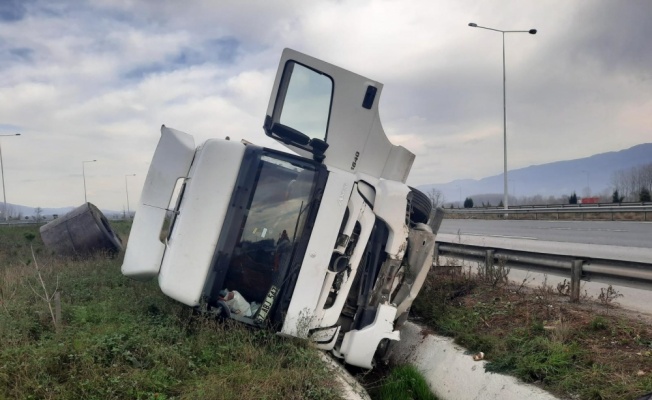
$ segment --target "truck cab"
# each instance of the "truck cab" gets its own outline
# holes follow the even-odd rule
[[[353,365],[372,369],[375,357],[381,355],[390,341],[400,340],[400,330],[430,268],[438,225],[427,196],[405,185],[415,155],[403,147],[391,144],[382,128],[377,108],[383,84],[287,48],[282,55],[263,124],[263,132],[289,149],[292,153],[224,139],[211,139],[196,147],[191,135],[163,126],[137,208],[122,268],[123,275],[142,280],[156,278],[163,293],[184,304],[252,325],[270,327],[282,335],[314,340],[316,346]],[[184,181],[173,209],[169,208],[178,179]],[[166,236],[161,238],[161,229],[168,214],[173,214]]]

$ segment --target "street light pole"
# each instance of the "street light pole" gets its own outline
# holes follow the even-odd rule
[[[1,143],[0,145],[0,174],[2,178],[2,185],[3,193],[4,207],[3,211],[4,213],[5,221],[8,221],[8,214],[7,207],[6,192],[4,179],[4,175],[3,162],[2,158]],[[14,133],[16,134],[1,134],[0,136],[19,136],[22,134],[18,133]]]
[[[590,172],[586,170],[582,170],[582,172],[586,173],[587,179],[587,187],[588,195],[590,195]]]
[[[515,205],[518,205],[517,193],[516,180],[512,179],[508,180],[511,184],[512,190],[513,190],[513,194],[512,194],[515,198]]]
[[[528,33],[533,35],[537,33],[536,29],[513,31],[515,30],[506,31],[480,26],[474,23],[469,23],[468,26],[478,28],[494,31],[502,33],[503,57],[503,112],[504,134],[503,140],[504,142],[504,199],[503,201],[505,210],[508,211],[508,186],[507,163],[507,143],[506,120],[506,83],[505,50],[505,33]]]
[[[89,160],[87,161],[82,161],[83,180],[84,184],[84,193],[85,203],[87,203],[87,194],[86,190],[85,171],[85,163],[95,162],[98,160]]]
[[[128,190],[127,177],[134,176],[136,176],[136,174],[129,174],[125,175],[125,187],[126,191],[127,207],[127,218],[130,219],[130,214],[129,197]]]

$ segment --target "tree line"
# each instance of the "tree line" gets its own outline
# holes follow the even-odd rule
[[[621,170],[615,172],[612,177],[612,184],[614,192],[614,199],[617,197],[623,199],[620,201],[650,201],[650,192],[652,192],[652,163]]]
[[[624,201],[639,202],[650,202],[652,190],[652,163],[617,171],[612,175],[611,188],[606,189],[598,196],[601,203],[619,203]],[[497,193],[477,194],[472,197],[466,197],[463,202],[447,202],[441,191],[432,187],[427,194],[434,206],[474,208],[472,207],[490,207],[495,206],[502,207],[502,194]],[[517,197],[509,195],[509,205],[534,205],[557,204],[575,204],[579,202],[578,195],[574,192],[569,195],[555,196],[545,196],[539,195]]]

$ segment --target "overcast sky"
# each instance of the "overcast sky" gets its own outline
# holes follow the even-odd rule
[[[261,130],[280,53],[284,47],[294,48],[385,84],[379,112],[389,139],[417,154],[408,184],[445,183],[458,178],[481,178],[502,172],[502,34],[467,26],[469,22],[504,30],[538,29],[538,34],[514,33],[506,35],[508,151],[510,169],[617,150],[652,141],[652,2],[647,0],[611,1],[476,1],[472,0],[376,1],[116,1],[0,0],[0,134],[22,133],[20,137],[0,137],[8,202],[36,207],[78,206],[83,203],[82,160],[98,160],[85,165],[88,200],[103,209],[121,210],[126,207],[125,174],[137,174],[128,178],[131,205],[135,205],[163,124],[193,134],[197,144],[209,138],[229,136],[280,149]]]

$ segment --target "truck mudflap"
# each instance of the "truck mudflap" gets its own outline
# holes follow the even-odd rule
[[[375,319],[373,323],[359,330],[352,330],[345,334],[339,352],[339,356],[343,356],[346,363],[368,369],[373,368],[373,359],[379,344],[384,339],[396,341],[400,341],[400,331],[394,329],[394,321],[397,311],[396,307],[386,304],[381,304],[378,308]]]
[[[136,215],[130,233],[129,242],[137,244],[128,246],[121,269],[123,275],[139,280],[150,279],[158,275],[165,250],[165,246],[161,241],[159,237],[178,178],[186,178],[195,154],[195,145],[192,136],[177,130],[168,128],[163,125],[161,129],[161,136],[151,163],[145,182],[139,203],[136,208]]]

